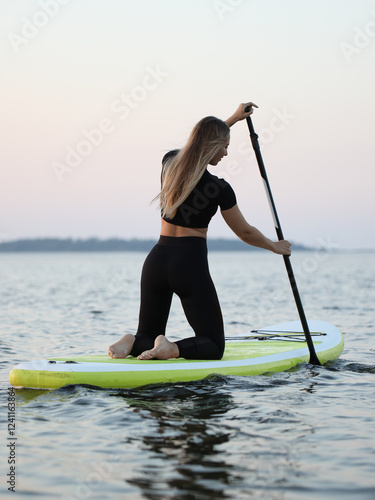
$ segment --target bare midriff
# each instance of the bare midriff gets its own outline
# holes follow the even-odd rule
[[[163,236],[178,237],[194,236],[206,238],[207,236],[207,228],[189,228],[171,224],[161,218],[161,230],[160,234]]]

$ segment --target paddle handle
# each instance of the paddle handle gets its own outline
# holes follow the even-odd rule
[[[279,241],[284,239],[284,238],[270,186],[261,153],[257,135],[254,130],[253,124],[250,115],[246,119],[248,126],[251,140],[258,164],[261,176],[263,180],[270,207],[274,222],[276,233]],[[309,350],[310,354],[310,363],[317,365],[321,364],[317,356],[311,336],[296,282],[289,256],[283,255],[285,265],[297,308],[301,323]],[[245,108],[245,111],[249,111],[249,108]]]

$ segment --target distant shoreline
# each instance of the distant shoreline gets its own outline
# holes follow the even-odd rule
[[[11,252],[122,252],[131,251],[135,252],[139,251],[146,252],[150,250],[155,244],[157,240],[149,239],[122,239],[118,238],[102,239],[95,238],[83,239],[78,239],[68,238],[64,239],[56,238],[37,238],[35,239],[22,239],[13,241],[9,241],[0,243],[0,253]],[[250,246],[238,239],[211,238],[207,240],[208,247],[210,251],[263,251],[261,249]],[[293,250],[309,251],[314,250],[314,248],[294,243],[293,244]]]

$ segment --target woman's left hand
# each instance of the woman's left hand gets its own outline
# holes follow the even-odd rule
[[[255,103],[251,102],[246,102],[248,103],[241,103],[238,107],[234,114],[229,118],[225,122],[230,126],[231,126],[238,121],[240,121],[246,118],[252,114],[254,110],[253,107],[258,108],[258,107]]]
[[[247,102],[249,103],[241,103],[238,108],[236,112],[239,116],[239,119],[243,119],[252,114],[254,110],[253,107],[258,108],[258,107],[255,103],[251,102]]]

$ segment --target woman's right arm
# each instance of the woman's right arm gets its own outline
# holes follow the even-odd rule
[[[291,255],[290,245],[289,241],[285,240],[274,242],[262,234],[259,230],[252,226],[247,222],[236,204],[235,206],[230,209],[221,211],[223,217],[225,221],[231,229],[241,240],[250,245],[268,250],[281,255]]]

